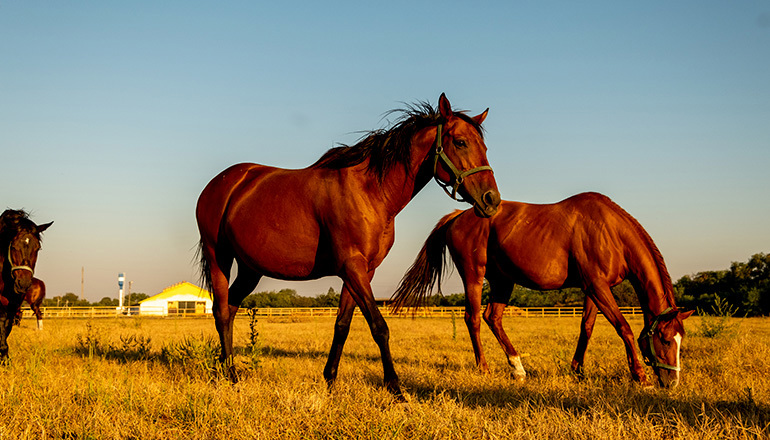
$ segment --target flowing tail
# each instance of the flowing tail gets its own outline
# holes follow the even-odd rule
[[[199,260],[200,280],[201,283],[204,288],[213,295],[213,283],[211,275],[210,264],[203,251],[203,241],[202,238],[197,247],[196,256]]]
[[[433,287],[437,285],[439,294],[441,294],[441,279],[445,269],[446,230],[454,219],[465,211],[457,210],[441,218],[430,234],[414,262],[402,279],[398,288],[391,298],[390,308],[393,313],[397,313],[405,307],[417,307],[425,305],[432,292]]]

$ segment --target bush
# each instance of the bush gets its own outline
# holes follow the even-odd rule
[[[711,338],[730,335],[736,326],[730,323],[730,319],[736,314],[737,308],[732,306],[718,295],[714,295],[714,302],[711,315],[698,308],[698,315],[701,317],[700,330],[696,333],[700,336]]]

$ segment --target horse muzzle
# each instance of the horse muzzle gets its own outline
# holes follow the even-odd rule
[[[26,267],[17,267],[12,271],[14,282],[14,288],[15,292],[19,295],[24,295],[31,285],[32,284],[33,272],[32,270]]]
[[[479,200],[474,203],[474,211],[478,217],[489,218],[495,215],[497,212],[501,202],[501,198],[499,192],[495,190],[486,191]]]
[[[672,389],[677,387],[679,383],[679,371],[663,369],[656,369],[655,373],[656,373],[660,387]]]

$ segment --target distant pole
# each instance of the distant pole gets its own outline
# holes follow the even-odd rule
[[[128,281],[127,292],[127,307],[128,313],[127,313],[130,317],[131,313],[131,293],[132,281]]]
[[[125,274],[123,273],[119,273],[118,277],[119,293],[119,308],[122,312],[123,310],[123,289],[125,278]]]
[[[81,269],[81,291],[80,300],[82,301],[84,298],[84,266],[82,266]]]

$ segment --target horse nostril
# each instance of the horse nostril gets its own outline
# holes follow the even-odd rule
[[[500,203],[501,199],[499,193],[499,192],[491,190],[483,194],[483,199],[486,204],[491,207],[497,207]]]

